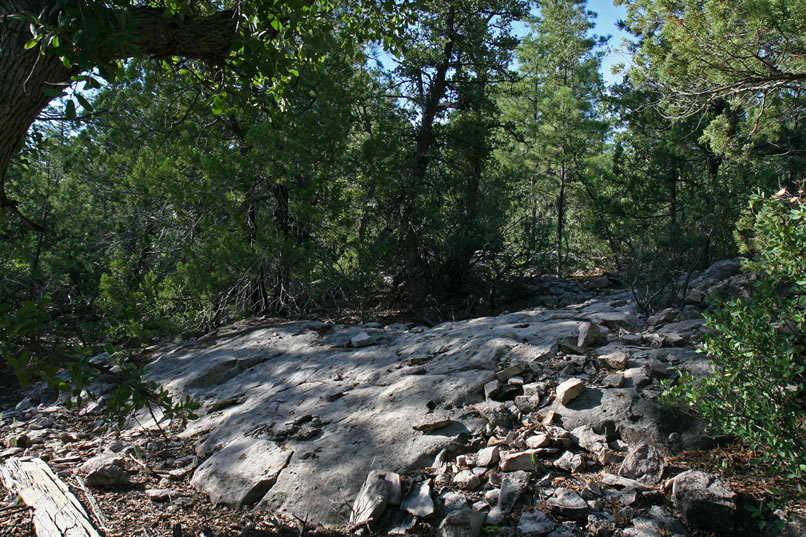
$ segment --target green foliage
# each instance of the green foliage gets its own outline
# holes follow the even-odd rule
[[[793,476],[802,477],[806,469],[806,406],[804,402],[806,374],[806,267],[806,204],[802,198],[782,192],[772,198],[754,196],[748,213],[739,229],[740,242],[749,259],[744,268],[757,278],[748,297],[728,301],[707,315],[707,325],[714,331],[705,338],[701,350],[711,357],[714,368],[713,375],[700,379],[682,373],[680,383],[666,391],[667,397],[690,405],[699,411],[713,430],[738,437],[754,449],[761,449],[768,458],[783,463]]]

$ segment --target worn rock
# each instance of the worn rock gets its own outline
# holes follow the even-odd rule
[[[684,521],[698,528],[721,534],[732,534],[734,525],[736,507],[734,499],[735,494],[726,483],[721,480],[701,471],[689,470],[675,477],[672,483],[672,502]]]
[[[416,517],[422,518],[429,516],[434,513],[434,503],[431,497],[431,488],[428,482],[424,481],[410,493],[403,502],[401,508],[405,511]]]
[[[628,358],[626,353],[622,351],[615,352],[599,356],[599,363],[603,366],[611,369],[622,370],[626,369],[628,362]]]
[[[521,516],[519,520],[517,529],[519,537],[540,537],[550,534],[557,524],[547,515],[543,511],[535,510],[531,511],[525,511]]]
[[[534,449],[524,451],[506,454],[501,457],[499,465],[500,469],[504,472],[510,472],[519,470],[534,471],[538,471],[542,470],[542,464],[539,460],[540,455],[540,451]]]
[[[478,452],[477,456],[475,461],[477,466],[486,467],[496,464],[500,459],[500,448],[497,446],[491,446],[485,448]]]
[[[585,389],[585,383],[581,380],[577,378],[569,379],[560,384],[557,388],[557,400],[563,405],[567,405],[582,394]]]
[[[566,452],[553,462],[553,466],[560,469],[565,470],[571,473],[575,473],[584,467],[584,460],[580,454],[575,454],[567,450]]]
[[[455,475],[452,480],[452,483],[459,488],[463,490],[473,490],[479,487],[481,483],[481,478],[473,472],[469,470],[463,470]]]
[[[465,509],[448,514],[439,527],[439,537],[478,537],[481,533],[482,527],[486,518],[486,514],[475,511],[471,509]]]
[[[390,503],[390,488],[388,484],[384,473],[374,471],[369,474],[352,507],[352,515],[350,518],[350,528],[358,528],[366,525],[370,526],[378,521]]]
[[[642,443],[630,450],[622,463],[618,472],[619,476],[635,479],[646,485],[655,485],[661,480],[665,465],[663,456],[653,447],[646,443]]]
[[[80,471],[84,475],[87,486],[96,488],[101,487],[114,487],[129,484],[129,476],[124,467],[123,457],[117,454],[111,453],[105,453],[96,456],[88,460],[81,466]]]
[[[553,514],[574,520],[581,521],[586,521],[590,509],[586,501],[580,497],[578,493],[572,489],[566,488],[557,488],[546,503],[551,510]]]
[[[145,494],[151,501],[159,503],[166,502],[170,500],[171,492],[169,489],[157,488],[151,488],[145,490]]]
[[[236,507],[251,505],[261,500],[276,482],[279,475],[287,465],[294,452],[271,441],[246,437],[232,442],[202,463],[194,473],[191,483],[194,487],[208,494],[212,502],[225,504]]]

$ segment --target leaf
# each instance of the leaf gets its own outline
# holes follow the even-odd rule
[[[212,107],[212,111],[214,115],[218,116],[223,112],[224,108],[224,97],[221,95],[217,95],[214,99]]]
[[[76,120],[76,109],[75,102],[71,100],[68,100],[65,105],[65,115],[68,120]]]
[[[84,97],[80,94],[76,93],[75,97],[84,109],[88,111],[92,111],[95,109],[94,108],[90,102]]]
[[[40,39],[40,38],[37,37],[25,43],[24,48],[26,50],[28,50],[34,47],[39,43]]]

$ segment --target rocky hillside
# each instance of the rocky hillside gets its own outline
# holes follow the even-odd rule
[[[696,418],[658,404],[662,380],[675,378],[674,367],[702,375],[710,371],[707,359],[693,350],[703,331],[704,296],[737,286],[738,262],[720,262],[693,281],[688,306],[663,311],[647,319],[638,313],[630,293],[605,276],[584,286],[571,283],[553,286],[553,294],[540,297],[558,305],[433,326],[389,325],[342,326],[318,322],[294,322],[266,327],[258,322],[238,323],[194,341],[156,348],[150,375],[177,396],[190,396],[202,404],[201,415],[178,436],[194,452],[174,457],[174,481],[186,480],[213,503],[257,513],[272,513],[348,531],[474,537],[481,535],[639,537],[712,534],[756,535],[758,523],[749,519],[743,505],[747,500],[717,476],[684,467],[668,458],[711,445]],[[96,483],[107,488],[127,484],[132,471],[125,442],[95,447],[108,452],[81,470],[91,486],[95,472],[122,477]],[[149,435],[152,419],[143,414],[121,438]],[[18,424],[33,418],[38,401],[29,398],[17,406]],[[3,458],[37,454],[34,446],[6,449]],[[784,528],[785,535],[804,535],[797,519]]]

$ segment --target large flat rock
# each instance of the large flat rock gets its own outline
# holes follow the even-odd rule
[[[183,435],[197,439],[197,454],[205,460],[193,476],[193,484],[216,502],[276,510],[328,525],[348,525],[351,505],[370,472],[403,474],[432,465],[440,450],[456,455],[487,424],[474,406],[484,400],[484,385],[496,379],[496,373],[516,364],[521,376],[552,379],[559,384],[581,358],[595,364],[596,349],[572,362],[564,353],[575,348],[582,327],[593,321],[602,327],[601,341],[619,350],[618,328],[636,326],[640,320],[633,306],[620,299],[609,302],[603,298],[555,311],[536,310],[442,324],[432,328],[397,326],[386,327],[333,325],[316,322],[291,322],[278,326],[249,326],[168,349],[152,363],[150,376],[176,396],[190,396],[202,404],[201,417],[191,423]],[[668,431],[653,428],[656,404],[646,399],[634,388],[624,390],[589,387],[576,400],[554,407],[568,429],[585,424],[619,427],[624,436],[634,433],[662,443]]]

